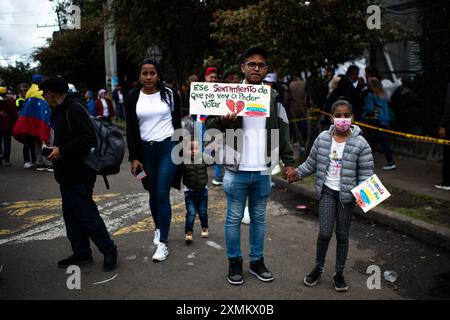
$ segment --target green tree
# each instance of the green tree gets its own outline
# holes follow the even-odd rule
[[[15,66],[10,65],[5,67],[0,67],[0,84],[5,86],[12,87],[15,92],[19,83],[30,83],[32,75],[37,71],[31,68],[29,64],[24,64],[23,62],[19,62],[15,61]]]
[[[373,1],[364,0],[358,1],[330,0],[320,0],[308,2],[295,0],[263,0],[256,4],[235,10],[220,10],[216,12],[212,25],[216,31],[211,36],[221,45],[223,55],[232,61],[237,62],[244,49],[254,45],[259,45],[270,49],[272,56],[270,63],[274,68],[284,74],[298,74],[300,70],[312,70],[327,65],[335,65],[360,56],[367,47],[370,40],[377,43],[387,40],[393,37],[391,24],[383,23],[382,30],[374,31],[368,29],[366,21],[368,16],[366,12],[367,8]]]
[[[48,41],[48,46],[37,49],[33,56],[35,60],[39,62],[41,71],[44,75],[61,75],[70,82],[89,87],[101,87],[105,80],[103,50],[103,29],[102,24],[94,20],[82,20],[82,30],[68,30]]]
[[[188,74],[194,71],[199,73],[203,66],[203,60],[217,51],[217,44],[210,36],[212,31],[211,24],[214,12],[220,9],[236,9],[240,7],[258,1],[220,0],[169,0],[165,1],[153,0],[144,1],[134,0],[118,0],[113,2],[113,8],[111,13],[114,19],[118,40],[128,60],[133,62],[137,66],[139,62],[150,55],[151,48],[159,48],[161,55],[161,63],[165,72],[165,77],[175,81],[180,85]]]

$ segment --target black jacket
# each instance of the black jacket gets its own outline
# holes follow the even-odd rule
[[[208,175],[207,171],[208,165],[204,162],[200,164],[183,164],[183,184],[189,189],[194,191],[198,191],[203,189],[207,186],[208,182]]]
[[[73,94],[67,96],[63,103],[56,108],[55,115],[54,142],[54,146],[58,147],[62,156],[60,160],[53,162],[55,178],[59,184],[63,185],[84,184],[91,184],[95,182],[96,178],[96,173],[82,163],[82,156],[88,153],[91,148],[95,146],[96,138],[92,125],[86,113],[82,108],[83,99],[79,95]],[[70,121],[70,131],[69,128],[68,121]]]
[[[130,92],[125,101],[126,123],[127,121],[126,130],[127,142],[129,153],[129,161],[138,160],[142,163],[144,163],[144,158],[141,135],[140,134],[139,123],[136,112],[136,105],[139,98],[140,91],[142,87],[138,87]],[[181,127],[181,111],[180,98],[177,92],[169,88],[168,89],[172,91],[174,105],[172,111],[172,123],[175,130],[180,129]],[[177,171],[172,186],[177,189],[181,189],[180,185],[181,185],[182,170],[181,166],[177,166]],[[143,185],[146,190],[149,190],[148,181],[148,176],[142,180]]]

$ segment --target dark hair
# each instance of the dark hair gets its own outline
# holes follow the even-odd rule
[[[346,75],[355,74],[355,73],[359,73],[359,67],[355,65],[350,65],[347,70]]]
[[[335,102],[334,102],[332,106],[331,107],[331,114],[333,115],[338,107],[342,105],[347,106],[349,109],[351,114],[353,114],[353,108],[351,104],[347,101],[341,97]]]
[[[156,88],[161,91],[160,92],[161,96],[161,100],[169,105],[171,104],[169,97],[170,93],[169,92],[170,89],[164,84],[163,77],[160,64],[152,59],[146,58],[141,63],[139,67],[139,77],[142,70],[142,67],[147,64],[150,64],[154,66],[157,72],[158,78],[156,85]]]

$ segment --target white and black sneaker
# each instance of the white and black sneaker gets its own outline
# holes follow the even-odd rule
[[[242,267],[243,263],[242,258],[238,257],[236,258],[230,258],[229,261],[229,265],[228,282],[233,285],[242,285],[244,281],[243,278],[243,274]]]
[[[307,286],[312,287],[316,285],[320,280],[322,272],[318,267],[315,267],[309,274],[304,277],[304,284]]]
[[[273,275],[265,266],[264,262],[264,258],[260,258],[260,259],[255,261],[251,261],[250,264],[249,273],[253,274],[254,275],[260,280],[265,282],[269,282],[274,280],[274,276]]]
[[[438,183],[434,185],[435,187],[435,188],[443,190],[450,191],[450,184],[445,184],[442,182],[440,183]]]
[[[348,287],[343,276],[343,273],[341,272],[337,272],[333,278],[334,285],[337,292],[344,292],[348,291]]]
[[[43,164],[39,164],[36,166],[36,170],[39,171],[43,171],[47,170],[47,166]]]
[[[155,262],[161,262],[165,260],[169,254],[169,252],[168,248],[166,244],[162,242],[161,241],[158,245],[154,255],[153,254],[152,260]]]
[[[396,169],[396,165],[395,162],[392,162],[388,163],[384,166],[383,167],[382,166],[383,170],[389,171],[390,170],[394,170]]]

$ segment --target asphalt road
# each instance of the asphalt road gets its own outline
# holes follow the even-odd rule
[[[0,168],[0,264],[4,266],[0,274],[0,299],[203,299],[263,300],[282,299],[450,299],[450,253],[421,243],[394,231],[366,220],[356,219],[352,222],[349,255],[345,274],[349,287],[347,294],[334,292],[332,277],[334,272],[335,240],[331,242],[327,258],[326,268],[320,284],[313,288],[304,287],[303,276],[313,268],[318,227],[317,220],[317,204],[281,189],[274,189],[268,207],[265,262],[275,276],[275,282],[263,283],[248,273],[248,225],[242,225],[242,244],[244,255],[245,285],[235,287],[228,284],[226,278],[228,269],[223,229],[226,206],[225,196],[220,187],[209,186],[210,238],[201,240],[197,218],[192,245],[184,244],[184,201],[182,192],[172,190],[173,220],[170,235],[170,256],[163,263],[154,263],[150,260],[154,250],[152,245],[153,227],[148,206],[148,196],[137,181],[130,175],[128,163],[124,162],[121,173],[110,178],[111,190],[106,190],[102,179],[98,179],[95,191],[97,204],[119,250],[119,268],[109,274],[102,271],[102,255],[94,248],[95,263],[81,268],[81,289],[68,290],[67,281],[71,275],[56,267],[56,262],[70,254],[70,246],[65,234],[58,188],[51,173],[22,169],[21,146],[14,142],[11,168]],[[381,289],[368,290],[366,268],[371,265],[377,265],[381,272]],[[382,279],[385,270],[395,270],[399,276],[396,282],[390,283]],[[296,209],[297,204],[306,204],[307,210]]]

